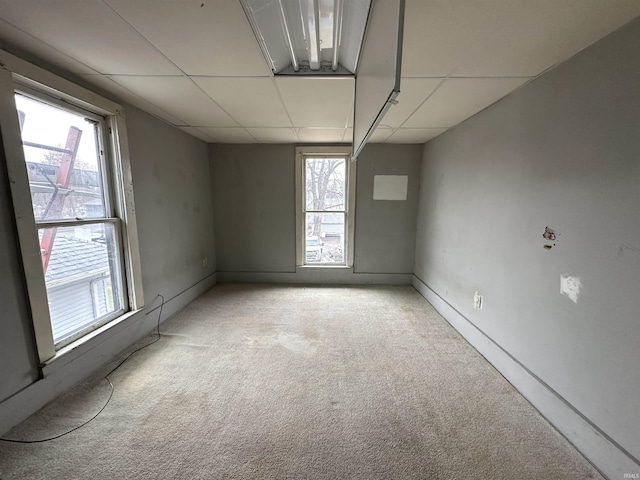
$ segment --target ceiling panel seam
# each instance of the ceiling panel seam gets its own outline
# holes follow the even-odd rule
[[[276,90],[279,100],[284,109],[285,112],[293,128],[293,131],[299,143],[301,141],[298,132],[297,128],[295,128],[295,124],[287,107],[284,101],[280,90],[273,74],[271,77],[271,81]]]
[[[216,101],[191,77],[187,75],[186,78],[201,92],[212,102],[234,121],[236,125],[242,127],[242,124],[234,117],[227,111]]]
[[[449,77],[447,76],[448,77],[441,78],[440,82],[438,84],[428,96],[414,109],[413,110],[409,116],[400,124],[398,128],[402,128],[405,123],[416,113],[416,111],[420,109],[435,93]],[[436,77],[434,78],[438,78],[440,77]]]
[[[152,42],[138,30],[121,15],[110,5],[108,4],[106,0],[98,0],[98,3],[102,4],[120,19],[149,45],[155,50],[168,62],[172,65],[185,76],[189,77],[183,69],[176,64],[161,50]]]
[[[146,112],[156,118],[157,118],[170,125],[177,127],[184,127],[193,126],[183,120],[178,116],[168,112],[154,103],[147,100],[131,90],[125,86],[115,81],[112,77],[113,75],[98,74],[114,84],[130,93],[134,97],[144,103],[148,103],[158,110],[164,113],[169,117],[173,117],[182,122],[182,124],[176,124],[151,112]],[[129,101],[124,103],[130,103]],[[117,98],[117,94],[112,94],[116,95]]]
[[[29,37],[36,42],[41,44],[47,47],[61,55],[85,67],[90,70],[95,72],[96,74],[100,74],[101,72],[79,60],[73,57],[44,41],[34,36],[28,32],[19,27],[4,19],[0,19],[0,21],[14,28],[25,35]],[[16,47],[21,48],[17,46],[17,44]]]

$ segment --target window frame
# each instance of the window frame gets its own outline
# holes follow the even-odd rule
[[[78,115],[83,116],[95,124],[97,145],[100,152],[99,157],[104,216],[100,217],[88,217],[83,219],[71,218],[44,220],[34,218],[37,231],[52,228],[77,227],[87,225],[109,225],[113,227],[115,245],[113,247],[118,252],[117,269],[118,284],[122,294],[122,304],[119,309],[99,318],[94,322],[75,333],[56,342],[54,336],[54,348],[58,350],[126,313],[129,309],[128,298],[125,294],[126,288],[124,272],[125,268],[123,258],[124,250],[122,246],[122,230],[121,219],[115,214],[113,171],[117,167],[111,159],[112,155],[108,146],[108,134],[104,116],[57,99],[48,94],[29,87],[17,85],[14,91],[15,95],[21,95],[34,101]]]
[[[54,344],[38,237],[38,228],[45,224],[67,225],[67,221],[37,223],[34,216],[18,118],[14,95],[19,92],[53,105],[103,118],[103,155],[105,195],[109,197],[110,218],[88,219],[76,223],[113,223],[119,234],[120,261],[122,265],[122,284],[126,307],[117,318],[109,318],[108,322],[112,324],[119,318],[125,317],[144,307],[144,300],[130,161],[125,118],[122,107],[118,104],[8,53],[0,49],[0,129],[16,224],[38,356],[41,364],[55,357],[59,349],[70,343],[82,342],[89,332],[102,326],[97,325],[84,333],[82,337]]]
[[[357,163],[350,158],[351,148],[347,146],[302,146],[296,147],[295,158],[296,208],[296,268],[308,268],[341,269],[353,267],[354,253],[354,240],[356,169]],[[310,157],[320,157],[342,157],[345,161],[346,186],[345,201],[345,247],[344,263],[306,263],[305,247],[306,239],[306,207],[305,203],[306,191],[306,159]]]

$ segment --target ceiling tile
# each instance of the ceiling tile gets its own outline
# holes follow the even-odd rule
[[[528,78],[478,78],[474,79],[446,79],[431,96],[406,122],[402,127],[415,128],[443,128],[455,125],[485,108],[498,100],[529,80]]]
[[[52,47],[33,36],[0,19],[0,47],[10,50],[9,45],[19,46],[20,49],[45,60],[52,65],[65,70],[74,74],[96,74],[98,72]]]
[[[81,0],[33,0],[27,2],[3,1],[0,15],[8,22],[98,72],[106,74],[143,74],[147,75],[176,74],[182,73],[125,22],[101,2]]]
[[[525,1],[501,0],[406,0],[402,74],[407,77],[458,76],[534,76],[640,15],[640,3],[636,0],[547,0]]]
[[[239,0],[193,1],[123,0],[105,0],[111,7],[186,73],[190,75],[219,76],[265,76],[271,73],[263,56]]]
[[[417,129],[399,128],[388,138],[387,138],[385,143],[401,143],[405,144],[416,143],[422,144],[434,138],[447,130],[446,128],[422,129]]]
[[[393,132],[392,128],[382,126],[378,126],[372,134],[370,138],[369,143],[384,143]],[[349,140],[352,141],[352,139]]]
[[[187,77],[163,77],[125,76],[112,76],[113,80],[130,90],[134,93],[172,115],[182,120],[182,125],[189,126],[209,126],[214,127],[237,126],[236,122],[217,105]]]
[[[492,19],[475,38],[474,46],[451,74],[456,76],[536,76],[556,64],[568,58],[582,49],[623,25],[640,14],[640,2],[633,0],[602,1],[598,0],[537,0],[533,2],[515,2],[511,0],[495,0],[488,4]]]
[[[293,128],[249,128],[245,129],[260,143],[297,143],[299,140]]]
[[[349,111],[347,117],[347,127],[350,128],[353,126],[354,108],[354,106],[355,98],[353,98],[352,103],[349,109]],[[354,85],[354,90],[355,88],[355,83]],[[354,97],[355,97],[355,93],[354,92]]]
[[[179,129],[192,136],[206,142],[210,142],[209,136],[203,133],[194,127],[178,127]]]
[[[198,130],[207,135],[212,143],[236,143],[241,144],[252,143],[256,143],[256,141],[245,129],[240,127],[228,128],[199,127]]]
[[[369,143],[384,143],[387,138],[393,133],[393,129],[389,127],[383,126],[378,126],[370,138]],[[353,128],[347,128],[343,137],[343,142],[353,144]]]
[[[492,0],[480,2],[476,0],[406,0],[405,27],[403,39],[402,66],[402,76],[407,77],[444,77],[454,70],[467,53],[475,44],[475,40],[484,28],[490,27],[493,11]]]
[[[291,127],[291,123],[277,90],[271,77],[254,78],[244,77],[194,77],[193,80],[212,98],[223,108],[241,125],[245,127]]]
[[[349,116],[352,108],[354,83],[353,78],[341,78],[277,77],[275,81],[289,115],[293,122],[295,127],[345,128]]]
[[[400,93],[397,98],[398,104],[391,106],[381,121],[381,125],[392,127],[400,127],[420,105],[437,87],[441,83],[443,79],[437,78],[401,78]]]
[[[78,75],[85,81],[113,95],[117,101],[124,102],[141,109],[152,115],[157,117],[171,124],[176,125],[184,124],[183,120],[179,119],[146,100],[133,93],[107,76],[99,75]]]
[[[300,128],[298,131],[298,136],[301,142],[308,143],[318,142],[325,143],[339,143],[343,141],[345,128],[339,129],[311,128]]]

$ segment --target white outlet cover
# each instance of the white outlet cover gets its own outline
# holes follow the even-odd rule
[[[479,294],[479,292],[475,292],[473,300],[473,308],[476,309],[482,309],[483,303],[483,299],[482,295]]]
[[[569,297],[573,302],[577,304],[578,298],[582,285],[579,277],[575,276],[567,275],[561,275],[560,293]]]

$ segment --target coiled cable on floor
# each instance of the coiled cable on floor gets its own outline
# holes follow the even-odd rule
[[[114,392],[114,387],[109,377],[133,355],[145,348],[146,348],[160,340],[161,336],[160,331],[160,323],[165,299],[163,295],[159,294],[154,298],[160,298],[162,300],[159,311],[156,330],[157,338],[151,342],[142,346],[131,352],[111,370],[104,376],[104,380],[110,385],[110,393],[105,403],[96,414],[81,424],[69,430],[57,435],[43,439],[33,440],[25,440],[4,438],[0,437],[0,441],[14,443],[26,444],[43,443],[57,439],[67,435],[83,427],[88,424],[100,415],[104,410],[112,399]]]

